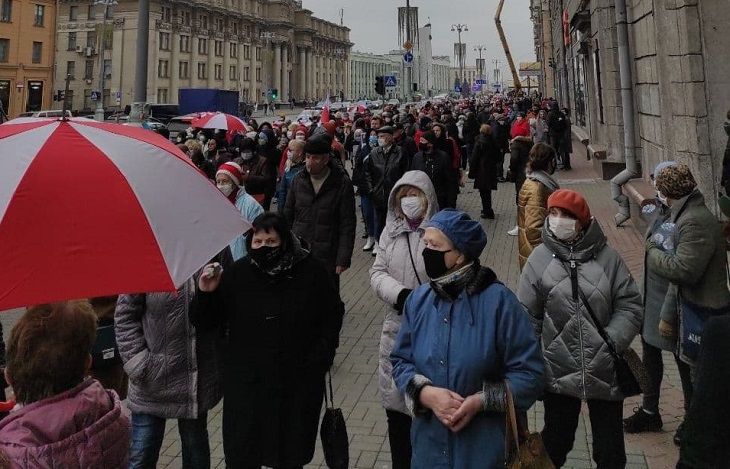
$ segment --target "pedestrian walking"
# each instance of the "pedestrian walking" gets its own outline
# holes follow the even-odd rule
[[[530,122],[531,130],[531,135],[535,143],[544,143],[549,144],[549,134],[548,125],[546,119],[546,113],[544,110],[540,110],[536,118],[534,118],[534,122]]]
[[[530,133],[529,122],[519,113],[515,122],[512,126],[511,132],[510,151],[511,154],[507,179],[515,184],[515,202],[519,207],[519,194],[526,177],[526,168],[533,142]],[[518,236],[520,227],[517,225],[507,233],[511,236]]]
[[[372,201],[370,188],[365,177],[365,165],[373,148],[371,144],[377,145],[377,136],[373,136],[376,142],[371,142],[366,130],[360,129],[355,130],[355,139],[353,163],[352,181],[360,197],[360,203],[365,229],[365,237],[367,240],[362,249],[364,251],[372,251],[377,243],[378,221]]]
[[[469,164],[469,177],[474,179],[474,188],[479,191],[482,207],[480,217],[486,219],[495,219],[495,214],[492,205],[492,196],[491,192],[498,190],[498,178],[502,173],[502,159],[500,150],[492,134],[492,128],[486,124],[480,126],[479,134],[474,141]]]
[[[120,295],[115,312],[115,330],[120,353],[130,380],[127,403],[132,415],[132,438],[130,450],[130,469],[156,467],[168,419],[177,419],[182,447],[183,468],[205,469],[210,467],[210,451],[207,418],[208,413],[221,399],[219,345],[223,336],[220,329],[203,331],[195,329],[189,319],[189,309],[195,290],[195,280],[190,278],[176,292]]]
[[[392,367],[390,356],[400,326],[405,300],[413,290],[428,280],[421,254],[424,248],[421,225],[429,220],[438,210],[435,190],[428,176],[421,171],[409,171],[394,185],[389,198],[387,219],[374,265],[370,270],[371,285],[378,298],[388,305],[381,333],[378,364],[379,392],[382,405],[386,410],[389,439],[393,469],[408,469],[411,465],[411,446],[410,442],[411,416],[406,406],[403,394],[398,390],[392,376]]]
[[[248,244],[250,254],[222,271],[211,265],[205,267],[198,281],[199,291],[193,303],[191,319],[197,330],[216,330],[221,327],[228,331],[229,346],[225,361],[223,419],[223,442],[226,467],[233,469],[259,468],[263,466],[278,468],[300,468],[309,463],[314,453],[317,431],[324,394],[325,375],[332,364],[338,343],[343,314],[343,308],[328,270],[306,247],[306,243],[289,230],[285,219],[279,214],[265,213],[253,221],[253,232]]]
[[[306,160],[305,168],[294,178],[286,200],[284,213],[294,233],[308,242],[312,255],[322,261],[339,289],[339,275],[350,267],[356,227],[354,195],[352,183],[343,169],[331,161],[331,137],[323,134],[310,138],[306,143],[304,149]]]
[[[520,269],[523,268],[534,248],[542,243],[543,228],[548,212],[547,205],[548,197],[560,187],[553,177],[557,164],[555,151],[552,147],[544,143],[536,143],[530,151],[526,168],[526,179],[521,188],[518,197],[518,258]]]
[[[414,412],[411,436],[413,467],[474,468],[503,467],[505,459],[505,432],[506,390],[508,385],[518,411],[525,411],[535,402],[543,387],[543,363],[538,342],[523,309],[512,292],[499,282],[491,269],[479,265],[478,259],[486,244],[486,234],[481,225],[462,212],[447,208],[437,213],[425,224],[423,262],[430,281],[416,288],[405,302],[401,325],[391,357],[395,382]]]
[[[7,459],[10,467],[28,469],[42,467],[89,467],[120,468],[127,467],[130,436],[130,422],[117,394],[112,390],[106,390],[96,379],[88,377],[90,364],[89,353],[96,337],[96,317],[90,304],[84,300],[34,306],[28,309],[14,326],[8,342],[5,375],[11,384],[17,405],[13,411],[0,422],[0,451]]]
[[[618,354],[623,354],[639,330],[642,313],[640,293],[626,266],[618,254],[606,244],[606,238],[599,225],[592,217],[585,199],[577,192],[561,189],[552,193],[548,199],[548,219],[543,229],[543,243],[533,250],[522,271],[517,295],[527,310],[542,344],[547,380],[543,397],[544,413],[543,441],[553,463],[558,468],[565,464],[567,455],[573,446],[583,400],[587,402],[592,429],[593,458],[599,468],[624,468],[626,460],[622,423],[624,397],[617,383],[613,358],[598,328],[604,329],[611,339]]]
[[[278,212],[283,214],[285,202],[294,177],[302,171],[305,165],[304,150],[305,142],[297,140],[291,140],[288,145],[286,153],[286,160],[284,172],[279,183],[277,194],[277,204]]]
[[[447,172],[449,179],[447,198],[447,204],[440,207],[442,208],[456,208],[456,204],[459,191],[460,177],[460,168],[461,156],[457,145],[455,141],[447,132],[447,126],[443,124],[438,123],[433,125],[432,130],[436,137],[435,148],[444,152],[449,156],[450,166]]]
[[[562,165],[562,170],[571,170],[571,155],[573,151],[572,140],[572,124],[570,116],[570,110],[567,108],[563,108],[563,113],[565,116],[565,128],[560,147],[555,149],[558,153],[558,158]]]
[[[421,171],[427,174],[433,185],[435,190],[439,208],[445,207],[449,207],[449,197],[451,181],[450,171],[451,169],[451,161],[449,155],[436,147],[438,139],[433,131],[427,131],[421,135],[419,142],[419,152],[415,155],[410,169]]]
[[[556,101],[552,101],[550,105],[550,110],[547,117],[547,121],[551,146],[558,151],[560,150],[564,139],[567,126],[567,122],[565,114],[559,109],[559,105]],[[570,168],[569,161],[559,161],[561,169]]]

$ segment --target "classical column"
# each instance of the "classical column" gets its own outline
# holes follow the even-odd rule
[[[289,80],[289,53],[288,46],[285,42],[281,45],[282,63],[282,84],[280,98],[282,102],[288,102],[290,97],[289,92],[290,83]]]
[[[299,89],[299,94],[298,99],[302,100],[306,98],[308,93],[306,86],[307,73],[306,56],[307,56],[305,48],[300,48],[299,51],[299,77],[298,81]]]
[[[257,92],[258,83],[256,73],[257,68],[256,51],[256,43],[252,40],[249,46],[250,59],[249,72],[249,85],[250,89],[249,94],[249,98],[252,102],[256,103],[260,102],[260,96]]]
[[[218,88],[214,86],[215,80],[215,40],[213,36],[209,35],[207,38],[208,51],[207,70],[208,71],[207,86],[210,88]]]
[[[281,92],[281,67],[282,63],[281,50],[281,44],[273,44],[274,50],[273,76],[273,84],[272,88],[277,89],[280,94]],[[281,99],[281,94],[278,98]]]
[[[231,89],[230,69],[230,48],[231,46],[228,40],[223,39],[222,44],[223,42],[223,86],[225,90]]]
[[[171,38],[171,57],[168,71],[170,78],[170,85],[168,98],[170,102],[176,102],[178,94],[178,89],[180,86],[179,66],[180,38],[179,31],[174,31],[170,34]],[[114,93],[110,85],[110,92]]]
[[[307,49],[307,85],[308,89],[307,94],[309,99],[315,99],[315,87],[314,82],[315,78],[314,61],[314,56],[312,48]]]

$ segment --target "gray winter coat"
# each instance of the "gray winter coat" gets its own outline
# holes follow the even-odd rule
[[[399,188],[405,185],[415,186],[424,192],[429,203],[424,220],[428,220],[439,210],[435,190],[427,174],[421,171],[408,171],[396,183],[389,196],[386,225],[380,238],[377,257],[370,271],[371,286],[378,297],[389,306],[384,319],[379,350],[379,390],[382,404],[385,409],[408,413],[403,396],[398,390],[392,378],[392,367],[390,356],[401,322],[401,316],[394,306],[402,289],[415,289],[419,284],[418,277],[421,283],[428,282],[421,253],[425,246],[421,239],[421,229],[413,231],[403,216],[395,196]],[[411,255],[416,267],[415,273],[411,259]]]
[[[619,401],[624,398],[617,385],[612,358],[605,343],[580,299],[574,301],[569,270],[570,259],[578,264],[578,284],[620,354],[627,349],[639,330],[642,319],[642,299],[637,287],[622,259],[614,250],[606,245],[606,238],[597,222],[593,221],[580,239],[572,246],[559,241],[552,233],[546,223],[543,229],[543,244],[535,248],[522,271],[518,291],[518,297],[530,314],[535,329],[542,342],[545,364],[547,392],[580,398]]]
[[[641,334],[645,342],[657,348],[676,353],[677,337],[663,337],[659,331],[659,322],[662,317],[676,317],[677,311],[676,288],[670,288],[670,282],[649,267],[645,254],[644,272],[643,279],[644,316]],[[658,206],[655,217],[650,223],[645,238],[650,239],[664,222],[668,221],[670,216],[670,209],[657,201]],[[672,310],[663,312],[663,308],[671,308]],[[669,294],[673,299],[666,298]]]
[[[150,414],[166,418],[195,418],[215,406],[222,398],[220,365],[218,349],[221,339],[219,329],[199,335],[188,319],[189,307],[195,291],[194,281],[190,279],[176,293],[158,293],[123,295],[119,297],[115,313],[115,329],[117,342],[125,370],[129,377],[128,406],[132,412]]]

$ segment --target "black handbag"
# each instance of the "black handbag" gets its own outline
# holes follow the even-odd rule
[[[592,320],[599,334],[607,345],[609,353],[613,358],[617,383],[624,397],[631,397],[641,394],[646,387],[647,380],[645,369],[637,353],[630,347],[622,354],[618,353],[612,340],[606,332],[603,326],[596,316],[583,292],[578,286],[577,265],[575,261],[571,260],[569,271],[572,287],[574,300],[580,299]]]
[[[325,402],[326,406],[321,425],[320,432],[321,441],[325,460],[327,467],[331,469],[347,469],[349,466],[349,441],[344,418],[341,409],[334,407],[334,399],[331,380],[331,375],[328,371],[329,401],[327,391],[325,388]]]

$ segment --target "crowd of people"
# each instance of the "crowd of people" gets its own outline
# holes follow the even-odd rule
[[[552,465],[562,468],[573,445],[583,402],[587,403],[592,429],[593,457],[599,469],[624,468],[627,461],[623,434],[662,430],[659,401],[663,372],[662,351],[674,352],[684,390],[686,419],[674,437],[681,450],[680,468],[725,468],[726,406],[716,405],[730,377],[722,357],[725,324],[713,322],[730,312],[725,235],[707,206],[687,165],[669,161],[659,164],[651,176],[657,192],[642,211],[648,222],[642,293],[580,193],[560,188],[554,171],[570,169],[570,113],[549,98],[495,95],[355,113],[339,112],[326,122],[250,121],[248,130],[236,133],[192,129],[179,135],[177,145],[252,225],[176,291],[130,294],[32,307],[17,321],[3,354],[6,382],[13,390],[15,405],[0,423],[0,467],[157,467],[168,420],[178,420],[183,468],[210,468],[208,412],[222,400],[224,461],[229,469],[299,469],[313,460],[327,374],[333,365],[345,313],[339,278],[350,266],[361,217],[363,247],[375,257],[368,276],[374,295],[386,305],[378,356],[378,387],[387,423],[392,468],[493,468],[505,466],[505,414],[512,405],[523,414],[540,399],[544,406],[541,438]],[[522,274],[514,292],[501,282],[482,255],[489,239],[482,223],[456,207],[469,178],[480,195],[482,219],[496,218],[491,193],[504,181],[515,185],[517,259]],[[641,406],[624,420],[624,394],[616,375],[616,355],[624,354],[640,334],[647,379]]]

